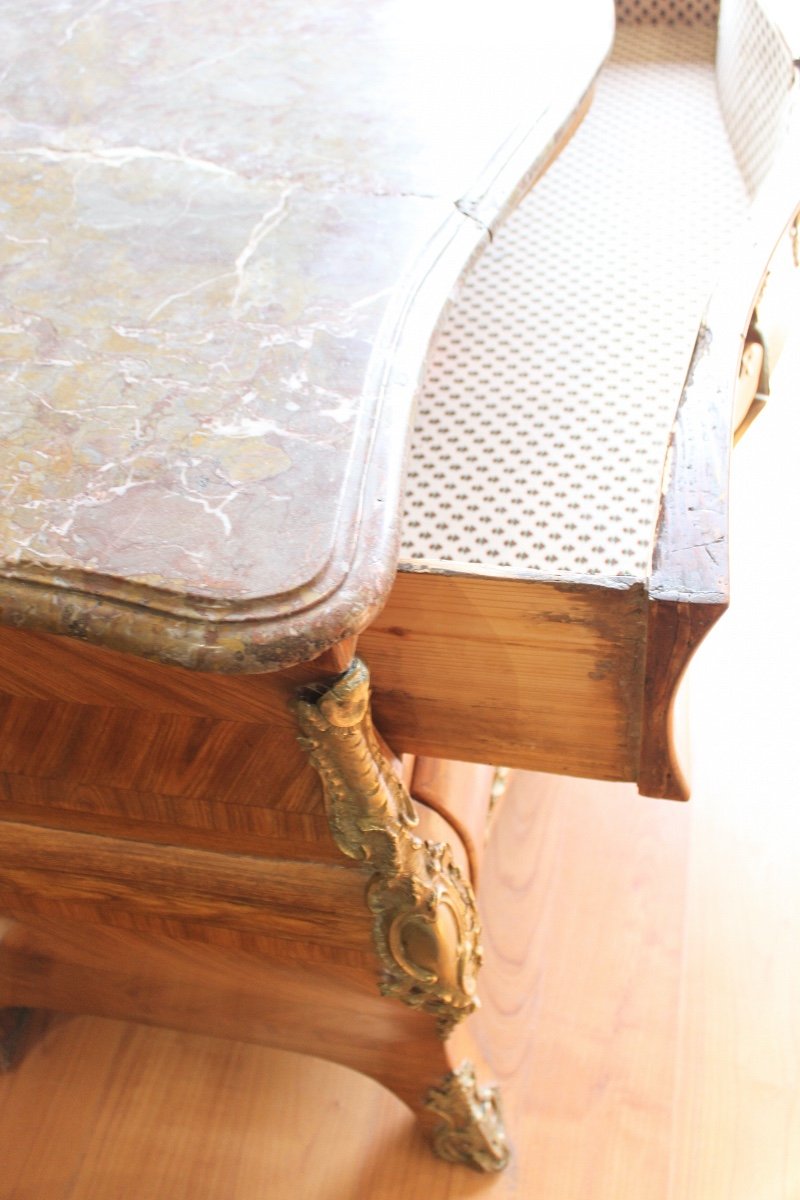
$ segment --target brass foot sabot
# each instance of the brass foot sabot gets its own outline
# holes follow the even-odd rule
[[[378,745],[371,719],[369,676],[366,666],[357,657],[333,686],[305,688],[293,706],[302,732],[301,740],[322,780],[328,818],[335,841],[346,855],[363,861],[372,871],[366,899],[374,917],[374,941],[383,968],[382,991],[436,1016],[442,1037],[477,1007],[476,976],[481,961],[480,930],[473,890],[453,861],[449,845],[421,840],[413,831],[418,820],[410,797]]]
[[[466,1060],[457,1070],[448,1074],[440,1085],[430,1090],[426,1099],[426,1107],[442,1117],[445,1121],[433,1134],[434,1149],[439,1156],[447,1161],[469,1165],[484,1172],[496,1172],[504,1169],[509,1160],[510,1152],[503,1123],[498,1088],[478,1086],[473,1064]]]

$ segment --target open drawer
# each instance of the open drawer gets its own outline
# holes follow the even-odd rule
[[[374,682],[376,722],[396,751],[636,782],[645,794],[685,799],[687,791],[671,726],[676,688],[695,647],[728,605],[727,474],[734,429],[768,379],[760,354],[775,357],[780,339],[757,326],[771,263],[797,256],[796,217],[800,200],[796,56],[783,29],[756,0],[725,3],[717,30],[702,16],[678,24],[652,23],[648,5],[623,5],[615,50],[599,82],[593,108],[565,151],[498,234],[469,278],[435,345],[417,419],[408,474],[401,568],[388,605],[359,641]]]

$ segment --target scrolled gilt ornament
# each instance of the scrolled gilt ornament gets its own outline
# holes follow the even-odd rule
[[[348,670],[333,686],[305,688],[293,705],[302,733],[300,740],[322,780],[327,814],[334,838],[344,854],[363,861],[372,871],[366,899],[373,914],[374,942],[384,970],[381,991],[436,1016],[442,1036],[477,1007],[476,976],[481,961],[480,930],[473,890],[454,862],[448,845],[424,841],[413,832],[417,819],[411,799],[379,747],[371,720],[369,674],[362,660],[355,659]]]
[[[509,1161],[510,1151],[503,1122],[498,1088],[478,1086],[473,1064],[466,1060],[458,1069],[447,1075],[440,1085],[430,1090],[426,1099],[426,1107],[443,1118],[444,1122],[433,1134],[434,1151],[446,1161],[465,1164],[486,1172],[502,1171]]]

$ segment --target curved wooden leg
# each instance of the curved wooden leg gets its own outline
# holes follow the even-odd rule
[[[444,1038],[477,1007],[476,979],[482,956],[479,921],[473,889],[456,864],[449,844],[423,840],[413,832],[419,820],[408,792],[380,746],[371,720],[369,674],[365,664],[356,657],[336,683],[303,690],[295,706],[305,748],[321,777],[330,829],[342,853],[362,861],[371,874],[366,898],[373,915],[374,944],[383,968],[382,992],[437,1018],[439,1035]],[[504,1168],[509,1155],[496,1088],[479,1087],[472,1063],[465,1061],[447,1070],[436,1084],[426,1089],[421,1108],[413,1096],[404,1097],[428,1124],[431,1113],[438,1119],[431,1131],[434,1148],[442,1158],[492,1172]]]
[[[344,963],[270,962],[265,954],[167,938],[97,925],[92,926],[28,917],[25,924],[10,923],[0,949],[0,1004],[15,998],[36,1008],[48,1006],[61,1012],[92,1014],[267,1045],[324,1058],[365,1074],[391,1091],[414,1112],[425,1135],[441,1158],[487,1171],[501,1170],[509,1158],[495,1089],[478,1087],[471,1064],[462,1060],[474,1051],[467,1037],[440,1038],[434,1017],[417,1008],[389,1002],[374,987],[375,955],[364,955],[361,962],[351,952]]]
[[[34,855],[38,873],[23,898],[9,889],[9,904],[20,906],[20,924],[10,916],[0,931],[0,1003],[130,1019],[318,1055],[367,1074],[390,1089],[414,1111],[441,1157],[483,1170],[500,1170],[509,1158],[496,1091],[478,1086],[465,1031],[455,1027],[477,1007],[476,978],[481,959],[480,929],[472,886],[453,856],[459,840],[445,824],[446,841],[419,837],[418,814],[371,727],[367,670],[357,660],[333,682],[307,689],[295,705],[305,744],[322,779],[329,822],[340,849],[364,867],[242,855],[130,840],[121,854],[113,837],[5,823],[2,857],[12,872]],[[52,873],[60,889],[54,901],[39,895]],[[110,886],[116,901],[105,913],[97,904]],[[8,1026],[12,1045],[17,1018]],[[70,901],[68,920],[61,910]]]

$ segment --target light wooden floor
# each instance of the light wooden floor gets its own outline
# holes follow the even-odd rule
[[[631,788],[519,775],[511,795],[514,823],[499,852],[507,875],[506,919],[489,921],[486,940],[495,968],[525,998],[517,1010],[500,1012],[484,988],[484,1010],[500,1046],[494,1065],[504,1089],[516,1154],[505,1176],[486,1178],[438,1163],[422,1147],[401,1104],[369,1081],[334,1066],[267,1050],[91,1019],[56,1018],[17,1074],[0,1081],[0,1200],[433,1200],[483,1196],[504,1200],[797,1200],[800,1195],[800,801],[798,774],[800,644],[797,615],[800,505],[794,465],[800,430],[800,369],[795,369],[781,403],[773,402],[736,451],[734,605],[694,664],[690,700],[695,753],[693,800],[687,807],[640,799]]]

